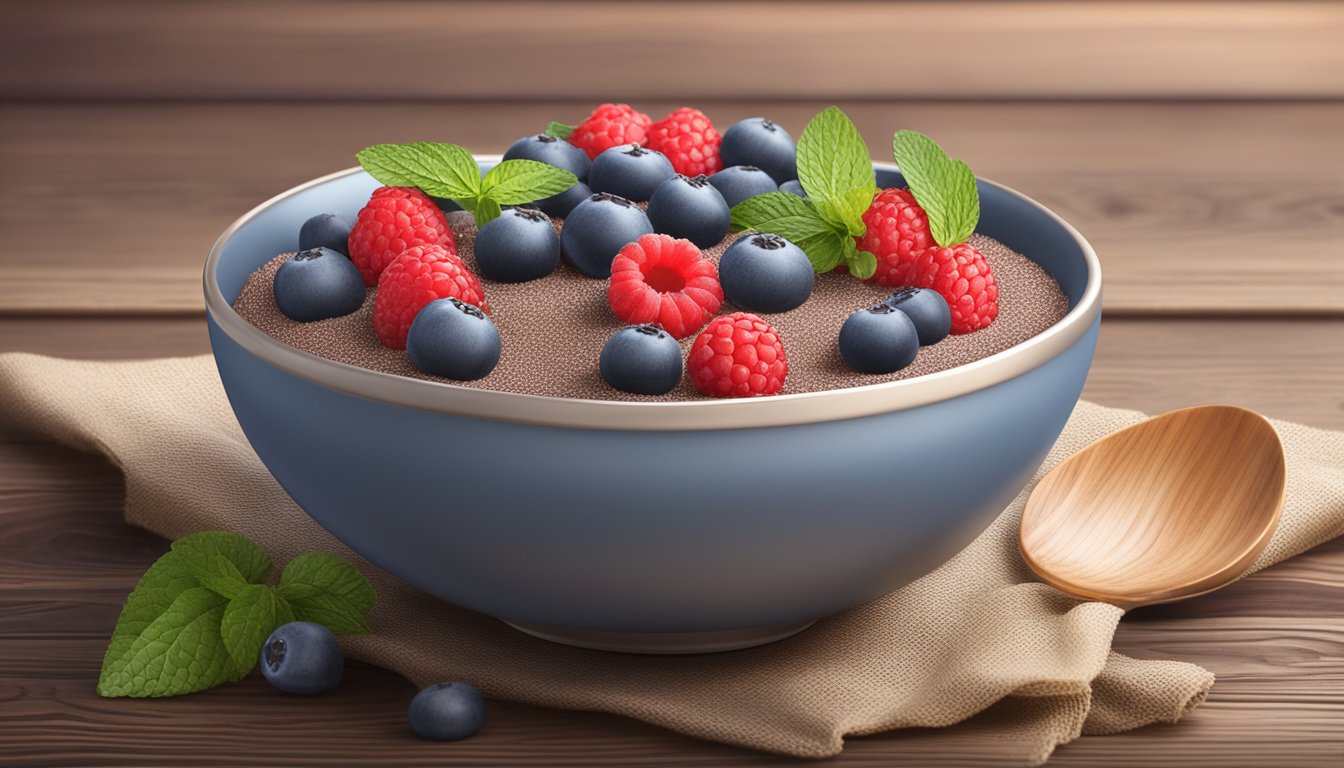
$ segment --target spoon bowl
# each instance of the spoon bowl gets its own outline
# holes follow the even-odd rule
[[[1267,420],[1250,410],[1217,404],[1184,409],[1157,416],[1097,441],[1059,464],[1039,482],[1028,498],[1021,521],[1020,546],[1027,563],[1044,581],[1077,597],[1114,604],[1124,609],[1179,600],[1213,591],[1238,579],[1264,550],[1281,516],[1286,480],[1284,455],[1279,437]]]

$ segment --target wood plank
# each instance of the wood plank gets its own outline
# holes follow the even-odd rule
[[[110,4],[96,0],[59,0],[41,3],[11,3],[0,39],[0,98],[339,99],[545,98],[558,91],[591,100],[661,98],[1072,98],[1338,97],[1344,94],[1344,6],[1320,2],[896,2],[729,2],[686,0],[641,3],[637,12],[609,2],[570,2],[559,8],[547,2],[343,2],[338,7],[308,0],[189,3],[149,0]],[[896,50],[899,59],[884,59],[880,53]],[[911,69],[906,62],[938,62]]]
[[[556,711],[492,701],[488,726],[478,737],[456,744],[425,744],[408,734],[403,715],[413,689],[394,674],[353,663],[340,690],[302,702],[277,694],[259,679],[172,701],[101,700],[92,692],[102,651],[122,600],[144,568],[166,548],[162,540],[121,523],[122,482],[116,470],[103,460],[0,430],[0,702],[0,762],[30,765],[106,764],[111,765],[301,765],[595,765],[652,766],[797,765],[790,761],[681,737],[636,722],[599,714]],[[1220,676],[1210,700],[1180,724],[1081,740],[1059,750],[1050,765],[1338,765],[1344,756],[1344,704],[1338,696],[1344,673],[1344,541],[1336,541],[1196,601],[1136,611],[1121,623],[1116,647],[1139,657],[1185,659],[1206,665]],[[1151,409],[1183,404],[1217,381],[1222,398],[1324,426],[1344,426],[1337,385],[1344,360],[1314,353],[1344,339],[1344,323],[1320,321],[1107,320],[1087,395],[1112,404]],[[86,357],[133,357],[204,350],[199,320],[0,319],[0,347]],[[973,726],[961,726],[962,752],[949,755],[946,731],[914,730],[853,739],[833,766],[941,765],[1000,765],[997,742],[976,739]],[[1295,386],[1296,402],[1273,392]]]
[[[1116,318],[1108,316],[1103,321],[1097,354],[1083,396],[1106,405],[1157,412],[1203,403],[1228,402],[1255,409],[1271,417],[1297,421],[1321,428],[1344,429],[1344,355],[1328,352],[1344,349],[1344,323],[1336,320],[1265,319],[1261,320]],[[0,352],[23,351],[77,358],[116,359],[198,354],[209,352],[203,318],[0,318]]]
[[[1114,315],[1151,313],[1344,314],[1344,154],[1335,150],[1344,129],[1344,104],[1046,104],[907,102],[845,104],[867,138],[875,157],[886,158],[891,130],[905,126],[929,132],[984,176],[1009,184],[1053,207],[1091,239],[1104,260],[1106,308]],[[374,142],[448,138],[478,151],[501,151],[514,137],[540,129],[549,119],[577,120],[587,107],[574,102],[500,103],[475,102],[446,104],[0,105],[0,221],[0,313],[176,313],[201,310],[199,266],[215,237],[231,220],[257,203],[309,178],[351,165],[353,150]],[[706,103],[705,107],[720,125],[749,114],[767,114],[796,132],[824,103]],[[643,102],[639,106],[660,115],[674,102]],[[1283,141],[1284,126],[1292,126],[1293,141]]]

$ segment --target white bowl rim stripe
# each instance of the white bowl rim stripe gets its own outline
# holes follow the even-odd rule
[[[833,421],[919,407],[984,389],[1024,374],[1063,353],[1087,333],[1101,313],[1101,268],[1094,248],[1072,225],[1038,202],[1010,188],[984,178],[979,179],[1027,202],[1064,229],[1082,251],[1089,272],[1083,295],[1065,317],[1037,335],[994,355],[943,371],[902,380],[841,389],[742,399],[713,399],[667,402],[639,402],[570,398],[513,393],[403,377],[322,358],[280,342],[241,317],[225,299],[215,274],[223,246],[237,231],[270,206],[326,182],[364,172],[356,166],[305,182],[262,203],[235,220],[213,244],[203,272],[206,312],[229,338],[258,358],[290,374],[340,392],[387,404],[484,419],[557,427],[591,429],[672,431],[774,427]],[[475,155],[482,162],[499,162],[500,155]],[[894,163],[874,163],[875,167],[896,171]]]

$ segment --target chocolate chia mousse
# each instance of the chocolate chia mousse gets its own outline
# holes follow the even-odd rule
[[[1055,280],[1035,263],[992,238],[977,234],[968,241],[985,255],[1000,288],[998,318],[987,328],[921,348],[914,363],[899,372],[878,375],[857,373],[846,366],[838,352],[837,333],[850,313],[883,301],[891,291],[838,273],[818,275],[811,298],[795,310],[762,316],[776,328],[785,346],[790,368],[781,394],[831,390],[910,378],[949,369],[998,353],[1045,330],[1065,316],[1069,304]],[[599,375],[599,355],[608,338],[622,325],[607,306],[607,281],[588,278],[563,262],[553,274],[532,282],[508,284],[481,279],[503,344],[499,365],[483,379],[455,384],[525,394],[588,399],[661,401],[704,399],[685,378],[675,390],[662,396],[633,395],[610,388]],[[292,322],[277,309],[272,290],[274,274],[291,254],[281,254],[250,276],[233,306],[243,318],[281,342],[325,358],[391,374],[440,381],[415,369],[404,351],[385,348],[374,335],[371,318],[376,289],[369,289],[363,307],[350,315],[308,323]],[[469,214],[448,214],[460,257],[474,270],[474,224]],[[714,262],[738,235],[732,234],[722,243],[704,252]],[[695,334],[680,342],[689,351]],[[737,311],[727,301],[720,313]]]

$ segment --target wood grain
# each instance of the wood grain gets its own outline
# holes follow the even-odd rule
[[[1228,405],[1203,405],[1164,413],[1116,433],[1068,457],[1037,482],[1022,512],[1019,546],[1028,565],[1045,582],[1079,598],[1104,602],[1129,610],[1146,605],[1185,600],[1227,586],[1240,578],[1263,552],[1277,526],[1283,506],[1286,477],[1284,449],[1270,422],[1255,412]]]
[[[679,766],[796,765],[800,763],[688,739],[635,722],[599,714],[555,711],[491,701],[489,725],[478,737],[456,744],[427,744],[411,737],[403,721],[412,688],[394,674],[353,663],[343,686],[331,695],[296,703],[255,678],[196,696],[160,701],[102,700],[92,691],[103,648],[123,598],[146,566],[166,549],[162,540],[120,522],[122,484],[117,471],[102,460],[11,433],[0,433],[0,763],[28,765],[181,765],[187,758],[192,765],[436,765]],[[1344,677],[1344,542],[1333,542],[1220,591],[1182,604],[1142,609],[1121,622],[1116,648],[1139,657],[1184,659],[1205,665],[1220,675],[1210,700],[1177,726],[1157,726],[1114,736],[1082,739],[1059,750],[1050,765],[1337,765],[1344,756],[1344,701],[1337,695]],[[911,730],[853,739],[840,757],[825,764],[843,766],[1001,765],[1000,742],[978,736],[973,723],[953,728],[960,751],[949,754],[947,731]],[[44,351],[121,356],[152,354],[154,339],[115,333],[122,321],[111,321],[105,344],[93,345],[81,339],[93,320],[36,321],[50,329],[27,337]],[[1272,367],[1279,359],[1217,360],[1224,367]],[[1181,338],[1184,321],[1166,321],[1167,338]],[[14,321],[0,319],[0,338],[10,339]],[[1253,397],[1260,384],[1252,381],[1241,396]]]
[[[650,1],[633,8],[609,2],[342,2],[338,8],[311,0],[211,2],[52,0],[42,3],[10,3],[0,37],[0,98],[85,99],[345,99],[546,98],[558,91],[587,100],[722,98],[1074,98],[1340,97],[1344,92],[1344,7],[1326,2],[1107,2],[782,2]]]
[[[1103,259],[1106,308],[1110,314],[1344,314],[1344,154],[1336,149],[1344,128],[1344,104],[1011,104],[909,103],[846,103],[877,158],[887,157],[891,129],[908,126],[932,134],[982,175],[1007,183],[1053,208],[1089,237]],[[0,262],[0,313],[177,313],[200,310],[200,267],[212,241],[235,218],[259,202],[306,179],[351,165],[353,150],[373,142],[448,138],[478,151],[501,151],[512,137],[536,130],[551,118],[576,120],[587,106],[569,102],[474,104],[213,105],[0,105]],[[796,132],[823,103],[706,103],[706,109],[721,124],[750,113],[771,115]],[[672,102],[643,102],[640,106],[659,114]],[[1283,141],[1283,126],[1293,126],[1293,141]]]

